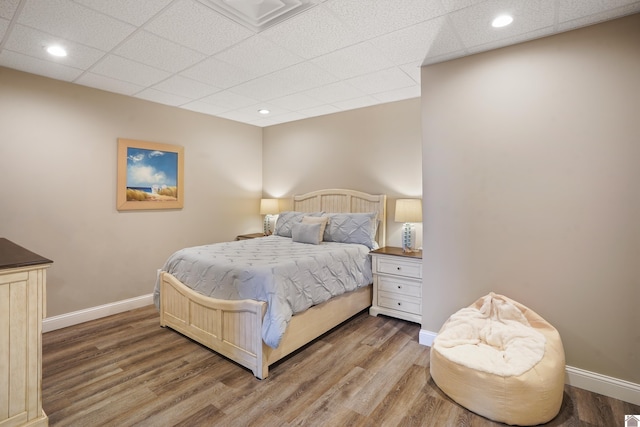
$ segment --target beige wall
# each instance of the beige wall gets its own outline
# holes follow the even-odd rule
[[[48,317],[152,293],[156,271],[171,253],[181,247],[233,239],[237,234],[262,230],[258,209],[262,188],[262,132],[260,128],[36,76],[0,67],[0,168],[2,179],[0,190],[0,235],[53,260],[54,264],[48,274]],[[118,212],[115,208],[117,141],[119,137],[185,146],[185,203],[183,209],[171,211]]]
[[[422,187],[420,99],[412,99],[302,120],[265,128],[263,134],[263,155],[264,161],[263,192],[269,196],[289,198],[293,195],[324,188],[348,188],[378,194],[387,194],[387,245],[401,246],[401,225],[393,222],[395,199],[404,197],[417,198],[422,197]],[[418,236],[417,243],[421,245],[421,225],[417,225]]]
[[[515,46],[422,68],[423,177],[425,217],[424,274],[425,281],[423,329],[436,332],[449,315],[491,291],[502,293],[532,308],[557,327],[563,339],[568,365],[640,384],[640,140],[640,14]]]

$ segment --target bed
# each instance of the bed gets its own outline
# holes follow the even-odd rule
[[[155,292],[157,296],[156,300],[160,313],[160,325],[174,330],[188,337],[251,370],[256,378],[263,379],[268,376],[269,366],[363,310],[372,304],[372,287],[370,283],[334,297],[291,316],[285,331],[277,340],[277,346],[268,345],[263,338],[265,323],[269,319],[267,302],[254,299],[226,299],[210,297],[198,292],[176,278],[167,267],[169,261],[159,273]],[[330,189],[293,196],[291,212],[376,214],[375,244],[384,246],[386,235],[386,196],[370,194],[352,190]],[[249,247],[275,241],[277,237],[265,237],[243,244]],[[245,247],[236,244],[235,248]]]

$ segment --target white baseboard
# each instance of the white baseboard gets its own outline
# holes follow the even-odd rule
[[[433,342],[437,334],[436,332],[426,331],[428,330],[421,329],[419,333],[419,344],[424,345],[430,347],[433,345]]]
[[[580,388],[635,404],[640,406],[640,384],[634,383],[574,367],[566,366],[565,383]]]
[[[150,294],[116,302],[56,316],[48,317],[43,320],[43,333],[67,327],[119,313],[153,304],[153,295]]]
[[[640,384],[634,383],[574,367],[570,366],[566,366],[565,373],[565,383],[569,385],[634,404],[640,406]],[[419,335],[419,344],[431,347],[435,338],[437,333],[430,331],[421,329]]]

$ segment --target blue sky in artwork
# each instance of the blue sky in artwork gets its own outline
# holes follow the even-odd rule
[[[172,152],[142,149],[139,148],[127,147],[127,187],[150,187],[156,185],[177,186],[177,159],[178,153]]]

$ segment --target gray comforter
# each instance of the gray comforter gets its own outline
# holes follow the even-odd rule
[[[263,322],[262,337],[265,343],[274,349],[278,346],[292,315],[303,311],[330,298],[372,283],[371,261],[368,247],[358,244],[326,242],[316,245],[293,242],[291,238],[276,236],[261,238],[213,244],[182,249],[174,253],[166,262],[162,269],[199,293],[218,299],[251,299],[268,302],[267,309]],[[159,306],[159,280],[154,289],[154,303]]]

